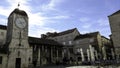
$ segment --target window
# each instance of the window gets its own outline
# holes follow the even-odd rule
[[[76,44],[79,44],[79,41],[76,41]]]
[[[2,56],[0,56],[0,64],[2,64]]]
[[[18,56],[20,56],[20,51],[18,51]]]
[[[4,32],[1,32],[2,37],[4,34]]]
[[[29,64],[31,60],[30,56],[28,60],[29,62]]]
[[[80,52],[80,50],[81,49],[77,48],[77,52]]]
[[[63,46],[64,45],[67,43],[63,42]]]
[[[53,39],[57,41],[57,38],[55,38]]]
[[[67,51],[68,50],[64,49],[64,53],[67,53]]]
[[[64,37],[67,39],[68,39],[68,36]]]
[[[90,42],[94,42],[94,39],[92,38],[91,37]]]
[[[69,45],[73,44],[72,43],[72,41],[69,41]]]

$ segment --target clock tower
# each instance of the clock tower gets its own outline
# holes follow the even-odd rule
[[[8,47],[8,63],[7,67],[10,68],[28,68],[28,67],[32,62],[32,49],[29,45],[28,40],[28,16],[26,12],[17,8],[15,9],[14,10],[9,16],[8,19],[7,35],[6,39],[6,43]]]

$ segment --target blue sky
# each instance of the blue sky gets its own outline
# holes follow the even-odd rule
[[[0,24],[5,25],[7,25],[7,19],[9,15],[17,6],[18,2],[20,2],[20,7],[18,7],[22,10],[24,10],[28,13],[29,19],[29,35],[32,36],[36,37],[40,37],[40,34],[43,34],[47,32],[55,32],[55,31],[59,32],[70,29],[75,28],[77,28],[81,34],[98,31],[102,34],[101,35],[108,37],[111,33],[109,25],[108,16],[113,13],[119,10],[120,10],[120,0],[2,0],[0,3]]]

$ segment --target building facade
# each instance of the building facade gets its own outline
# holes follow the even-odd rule
[[[64,45],[62,53],[63,54],[63,58],[67,58],[68,59],[73,58],[74,54],[73,52],[74,38],[79,35],[80,35],[79,30],[78,32],[77,28],[72,28],[74,29],[71,29],[57,33],[58,32],[51,33],[49,32],[45,34],[42,34],[41,37],[47,39],[51,39],[58,42],[59,43],[60,43]]]
[[[26,12],[17,8],[9,15],[8,19],[8,23],[7,26],[0,25],[0,68],[26,68],[38,65],[39,66],[41,65],[54,64],[66,62],[68,63],[82,61],[80,62],[89,61],[89,62],[92,61],[93,62],[100,59],[101,60],[106,60],[111,58],[112,56],[112,59],[115,58],[115,55],[113,47],[109,39],[103,36],[98,32],[88,33],[84,34],[80,34],[76,27],[75,28],[61,32],[57,33],[57,32],[52,33],[48,32],[47,34],[43,34],[42,33],[41,38],[31,37],[28,36],[28,23],[29,25],[28,18],[29,18]],[[119,24],[120,20],[119,19],[120,15],[119,11],[109,16],[109,17],[111,28],[113,33],[112,34],[112,39],[116,49],[115,50],[118,55],[117,57],[119,57],[119,35]],[[113,23],[115,22],[116,24]],[[118,30],[116,30],[117,28]],[[116,26],[118,27],[115,27]]]
[[[66,59],[66,56],[68,60],[72,60],[71,59],[77,62],[80,61],[84,62],[85,61],[90,61],[103,60],[107,60],[108,58],[107,59],[108,55],[110,58],[111,52],[111,47],[110,43],[111,43],[109,39],[105,37],[101,36],[102,35],[98,32],[94,32],[90,33],[82,34],[79,33],[76,28],[74,29],[67,30],[59,33],[56,32],[52,33],[47,33],[45,36],[45,34],[41,37],[45,38],[52,39],[62,44],[63,44],[63,58],[65,57]]]
[[[57,41],[50,40],[44,39],[46,40],[42,39],[33,37],[29,37],[28,34],[28,24],[29,24],[28,20],[28,16],[26,12],[22,10],[19,9],[19,8],[15,8],[13,12],[12,11],[8,18],[8,22],[7,26],[0,25],[0,68],[28,68],[34,65],[34,66],[39,65],[44,65],[49,63],[53,63],[55,64],[56,62],[60,62],[62,53],[61,51],[62,49],[62,45],[56,42]]]
[[[111,30],[112,35],[112,39],[115,50],[116,56],[116,58],[120,58],[120,10],[108,16]]]

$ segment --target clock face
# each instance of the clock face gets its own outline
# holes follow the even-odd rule
[[[16,21],[16,26],[22,29],[26,27],[27,24],[24,18],[17,18]]]

